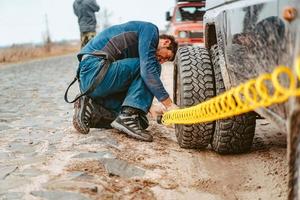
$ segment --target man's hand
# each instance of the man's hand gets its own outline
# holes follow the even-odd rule
[[[161,102],[164,106],[165,107],[164,112],[172,110],[180,108],[175,104],[174,104],[170,98],[167,98],[167,99]]]
[[[176,104],[172,103],[169,107],[166,108],[165,112],[177,109],[179,109],[179,108]]]
[[[160,118],[161,120],[161,117],[165,112],[176,109],[180,109],[179,108],[176,104],[174,104],[170,98],[167,99],[163,101],[159,103],[162,103],[160,104],[152,104],[152,105],[149,111],[150,114],[153,119],[158,120]]]
[[[158,104],[152,104],[151,108],[150,108],[149,112],[152,118],[156,120],[158,116],[161,116],[165,111],[165,109],[162,105]]]
[[[166,112],[169,111],[176,109],[180,109],[179,108],[176,104],[174,104],[170,98],[168,98],[163,101],[161,101],[161,105],[162,103],[160,113],[160,118],[157,118],[157,115],[156,118],[157,122],[160,123],[162,122],[158,122],[161,120],[161,115]],[[169,125],[166,127],[173,128],[175,127],[173,125]]]
[[[157,119],[158,116],[162,116],[165,112],[176,109],[179,109],[179,107],[175,104],[172,103],[167,109],[162,105],[153,104],[150,109],[149,112],[152,118]]]

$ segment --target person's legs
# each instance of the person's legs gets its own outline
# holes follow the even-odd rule
[[[81,48],[83,48],[96,34],[96,32],[83,32],[85,33],[81,33]]]
[[[96,88],[90,96],[97,101],[102,103],[107,109],[110,109],[116,112],[120,111],[121,106],[128,106],[136,108],[141,110],[147,113],[151,105],[153,98],[152,94],[143,81],[140,76],[139,59],[137,58],[129,58],[114,62],[110,65],[108,70],[104,78],[100,84]],[[87,61],[86,65],[81,65],[80,76],[81,81],[80,86],[81,90],[84,91],[88,89],[88,88],[99,71],[99,59],[97,62],[97,58],[92,58]]]
[[[152,102],[153,96],[140,77],[139,59],[135,58],[131,58],[118,61],[111,64],[107,73],[101,83],[97,87],[94,92],[90,95],[94,100],[102,105],[106,108],[113,111],[116,113],[120,112],[122,105],[123,108],[121,113],[118,118],[117,124],[113,127],[116,128],[136,138],[148,141],[152,141],[152,136],[146,133],[144,129],[148,127],[148,121],[145,115],[150,107]],[[80,65],[80,87],[82,92],[86,91],[101,68],[99,59],[91,57],[83,61]],[[125,131],[123,127],[128,125],[128,122],[131,127]],[[123,123],[125,119],[127,125]]]
[[[127,94],[123,102],[122,106],[126,106],[136,108],[143,111],[144,113],[148,113],[149,110],[153,100],[153,96],[149,89],[148,89],[140,75],[140,73],[138,73],[133,80],[130,85],[128,89]]]
[[[95,101],[100,104],[112,111],[116,116],[120,113],[124,99],[126,96],[127,91],[123,91],[125,92],[120,92],[115,94],[109,95],[104,98],[95,98]]]
[[[106,108],[100,100],[100,102],[95,99],[88,96],[83,96],[77,100],[74,104],[74,108],[73,123],[74,126],[77,131],[83,134],[87,134],[91,128],[111,128],[110,124],[116,117],[118,113]],[[79,66],[80,88],[81,93],[83,93],[87,90],[89,85],[92,83],[93,79],[98,73],[100,69],[101,58],[94,57],[90,57],[82,61]]]
[[[147,141],[153,141],[152,136],[145,130],[148,126],[148,120],[146,115],[151,105],[153,98],[152,94],[143,81],[140,75],[139,60],[137,59],[125,59],[114,63],[111,65],[109,71],[102,82],[92,95],[96,98],[101,98],[104,105],[108,108],[114,109],[116,111],[121,111],[117,118],[111,123],[111,126],[125,133],[130,136],[140,140]],[[117,99],[116,94],[121,94]]]

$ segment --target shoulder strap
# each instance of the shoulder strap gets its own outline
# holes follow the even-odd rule
[[[83,56],[86,55],[90,55],[103,58],[105,60],[110,60],[111,62],[115,61],[115,58],[109,54],[101,50],[97,50],[99,51],[96,51],[88,53],[79,53],[77,56],[77,57],[80,63],[81,61]]]
[[[75,99],[71,101],[69,101],[68,96],[68,92],[70,88],[78,79],[79,82],[79,75],[78,73],[72,82],[71,82],[67,88],[64,96],[64,100],[68,103],[73,103],[79,99],[81,97],[85,95],[87,95],[93,92],[97,86],[98,85],[100,84],[106,74],[110,64],[113,60],[114,62],[114,58],[109,56],[106,52],[102,51],[96,51],[91,53],[86,53],[86,54],[104,58],[103,59],[103,65],[103,66],[97,75],[92,83],[86,91],[78,95],[77,95]],[[78,57],[79,61],[81,61],[83,55],[86,55],[84,54],[79,54]],[[99,63],[100,66],[102,63]]]

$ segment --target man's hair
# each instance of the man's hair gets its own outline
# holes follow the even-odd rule
[[[178,44],[175,39],[174,36],[165,34],[162,34],[158,37],[161,39],[169,39],[171,42],[168,48],[167,49],[171,50],[173,53],[173,57],[169,60],[172,61],[175,59],[175,58],[178,47]]]

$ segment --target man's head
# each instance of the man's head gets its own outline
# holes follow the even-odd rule
[[[158,47],[156,53],[157,58],[160,63],[161,64],[168,61],[173,61],[175,57],[177,51],[178,45],[174,37],[170,35],[163,34],[159,36],[159,42]]]

